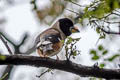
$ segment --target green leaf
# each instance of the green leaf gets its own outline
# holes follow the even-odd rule
[[[105,33],[104,33],[100,34],[99,40],[100,39],[105,39],[106,36]]]
[[[77,54],[75,50],[73,53],[73,56],[76,56]]]
[[[97,51],[93,49],[90,51],[90,54],[93,54],[92,60],[98,60],[100,58],[97,54]]]
[[[104,50],[102,54],[105,55],[108,53],[108,50]]]
[[[100,51],[104,50],[104,48],[101,44],[100,46],[99,44],[98,49]]]
[[[100,36],[99,39],[104,39],[105,37],[104,36]]]
[[[62,43],[64,43],[64,40],[61,40]]]
[[[100,68],[104,68],[105,66],[104,62],[103,64],[102,62],[100,65]]]
[[[90,52],[90,54],[92,54],[96,55],[97,54],[96,50],[92,49]]]
[[[107,60],[111,62],[112,61],[118,57],[120,56],[119,54],[116,54],[111,57],[107,59]]]
[[[113,9],[119,8],[119,1],[118,0],[114,0],[113,5]]]
[[[68,39],[66,43],[66,44],[70,44],[73,40],[71,37],[67,37]]]
[[[5,60],[6,58],[6,56],[0,55],[0,60]]]
[[[96,31],[99,35],[100,32],[100,28],[96,28]]]
[[[84,11],[87,12],[89,7],[85,7]]]
[[[92,60],[98,60],[100,57],[96,55],[92,57]]]

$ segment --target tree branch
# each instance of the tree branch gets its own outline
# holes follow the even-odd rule
[[[0,30],[0,35],[2,35],[8,42],[14,46],[17,45],[13,42],[15,41],[10,37],[7,37],[9,36],[5,34],[8,34]]]
[[[9,43],[13,45],[15,52],[15,53],[19,53],[22,54],[22,53],[19,48],[23,45],[28,38],[30,36],[26,33],[24,34],[22,39],[19,41],[22,41],[18,44],[12,41],[15,41],[7,35],[6,34],[5,32],[1,31],[0,32],[0,38],[5,45],[11,55],[12,53],[12,52],[9,47],[7,43],[4,39],[6,39]],[[4,79],[4,80],[8,80],[10,76],[12,70],[14,66],[12,65],[8,65],[4,71],[2,75],[3,76],[7,73],[8,73]],[[29,54],[33,52],[35,49],[33,49],[33,47],[29,49],[25,52],[26,55],[29,51]]]
[[[8,80],[10,76],[11,72],[13,68],[13,65],[7,65],[7,66],[2,75],[3,77],[7,72],[7,74],[4,78],[3,80]]]
[[[120,32],[108,31],[102,28],[98,27],[100,29],[107,34],[111,34],[120,35]]]
[[[7,72],[7,74],[4,78],[4,80],[8,80],[10,75],[10,73],[12,70],[13,66],[12,65],[8,65],[4,71],[2,75],[2,78]],[[0,33],[0,37],[2,41],[5,45],[8,50],[8,51],[10,54],[11,56],[13,54],[7,43],[4,39]]]
[[[97,28],[99,28],[99,29],[107,34],[111,34],[120,35],[120,32],[110,31],[108,31],[102,28],[97,24],[95,20],[91,21],[96,24]]]
[[[7,43],[4,39],[0,33],[0,38],[6,47],[9,53],[12,55],[12,52]]]
[[[64,60],[58,60],[60,61],[53,59],[49,58],[37,57],[33,56],[29,56],[13,55],[14,56],[12,56],[6,55],[1,57],[4,57],[4,61],[3,59],[0,59],[0,65],[29,65],[37,67],[46,67],[54,69],[56,69],[64,71],[69,72],[76,74],[80,76],[95,77],[109,79],[120,79],[120,69],[104,69],[96,67],[90,67],[79,64],[74,63],[70,61]]]

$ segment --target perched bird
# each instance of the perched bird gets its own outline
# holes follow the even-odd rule
[[[37,49],[37,53],[42,57],[48,57],[56,55],[59,53],[63,46],[63,42],[60,40],[65,40],[68,35],[69,37],[72,33],[73,32],[78,32],[80,31],[76,28],[78,27],[74,27],[73,23],[70,19],[66,18],[61,18],[63,19],[60,19],[50,28],[44,31],[40,34],[38,35],[35,41],[36,49]]]

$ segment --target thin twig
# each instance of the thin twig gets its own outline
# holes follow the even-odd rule
[[[8,75],[8,73],[6,73],[3,77],[2,75],[2,79],[1,77],[0,80],[4,80]]]
[[[99,27],[102,31],[108,34],[113,34],[120,35],[120,32],[119,32],[107,31],[102,28]]]
[[[113,34],[120,35],[120,32],[108,31],[107,31],[99,26],[95,21],[91,21],[93,22],[97,25],[97,29],[98,28],[107,34]]]
[[[13,54],[7,43],[4,39],[0,33],[0,38],[6,47],[8,51],[11,55]]]
[[[119,34],[120,32],[120,22],[118,27],[119,29]]]
[[[14,40],[9,36],[5,34],[7,33],[5,33],[1,31],[0,30],[0,35],[4,37],[5,39],[6,40],[11,44],[14,46],[15,46],[17,45],[13,42]]]
[[[67,10],[74,13],[78,15],[80,15],[80,14],[72,10],[68,9],[65,10]]]
[[[12,70],[14,66],[12,65],[7,65],[5,70],[4,71],[2,75],[3,77],[7,72],[7,76],[2,80],[8,80],[11,74]]]
[[[108,14],[101,18],[101,19],[104,18],[105,18],[105,19],[111,15],[113,14],[111,13]]]
[[[38,76],[36,74],[36,77],[40,78],[42,76],[46,73],[51,71],[54,70],[49,68],[46,70]]]
[[[120,21],[118,21],[114,22],[105,20],[99,19],[101,20],[97,19],[95,20],[91,20],[94,21],[102,21],[109,24],[116,24],[120,23]]]
[[[120,11],[116,10],[115,11],[119,13],[120,13]]]
[[[11,44],[12,44],[15,50],[15,53],[19,53],[22,54],[21,50],[20,52],[19,49],[21,45],[23,45],[28,37],[27,33],[24,33],[26,34],[22,37],[24,38],[20,40],[22,41],[18,44],[15,43],[14,40],[7,35],[5,35],[5,33],[1,31],[0,30],[0,35],[3,39],[4,37],[4,41],[5,40]],[[8,65],[4,71],[2,75],[3,77],[7,72],[8,74],[4,79],[4,80],[8,80],[11,74],[11,72],[14,66],[12,65]],[[29,51],[29,54],[33,52],[35,50],[32,49],[31,51],[30,48],[27,52]],[[25,52],[25,54],[26,54],[26,53]]]
[[[115,24],[120,23],[120,21],[116,22],[112,22],[104,20],[100,20],[110,24]]]
[[[120,17],[120,14],[114,13],[115,12],[111,13]]]
[[[69,1],[72,3],[78,6],[83,7],[87,7],[76,3],[72,1]]]

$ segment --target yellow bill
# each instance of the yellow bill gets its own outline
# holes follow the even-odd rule
[[[71,31],[73,33],[80,32],[78,28],[75,26],[74,26]]]

